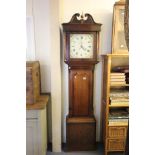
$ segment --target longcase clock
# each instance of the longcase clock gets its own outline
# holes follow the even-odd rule
[[[89,14],[81,15],[77,13],[72,16],[72,17],[69,23],[62,23],[63,29],[64,51],[64,55],[65,63],[68,64],[69,78],[69,113],[66,118],[66,136],[67,150],[92,150],[96,148],[96,121],[94,116],[93,107],[93,92],[94,70],[95,64],[98,63],[97,58],[97,54],[99,47],[99,33],[101,29],[101,24],[94,22],[93,17]]]

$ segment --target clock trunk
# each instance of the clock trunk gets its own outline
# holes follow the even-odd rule
[[[93,96],[92,82],[93,84],[93,71],[90,69],[71,69],[69,72],[69,82],[70,88],[69,86],[70,101],[71,105],[69,111],[69,115],[74,117],[75,116],[92,116],[93,114],[93,107],[92,102]]]

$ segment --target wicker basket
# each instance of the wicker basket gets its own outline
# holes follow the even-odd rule
[[[124,151],[125,147],[125,139],[108,139],[108,141],[107,150],[112,151]]]
[[[125,138],[126,136],[127,131],[127,127],[109,127],[108,133],[108,137],[111,138]]]

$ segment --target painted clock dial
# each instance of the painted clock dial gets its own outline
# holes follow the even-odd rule
[[[93,51],[94,39],[94,35],[92,34],[70,34],[70,58],[93,58]]]

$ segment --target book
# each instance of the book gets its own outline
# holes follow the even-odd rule
[[[122,102],[118,102],[116,103],[110,103],[109,106],[112,107],[128,107],[129,106],[129,102],[125,103],[125,102],[120,103]]]
[[[128,112],[124,110],[121,111],[117,110],[119,111],[113,110],[115,111],[111,111],[109,114],[109,120],[112,121],[120,121],[120,119],[124,121],[129,118],[129,113]],[[125,120],[123,120],[123,119],[124,119]]]
[[[121,75],[122,76],[116,76],[112,75],[111,77],[110,75],[110,79],[126,79],[126,77]]]
[[[118,77],[118,76],[122,77],[126,77],[125,74],[126,73],[112,73],[111,72],[110,77]]]
[[[127,96],[125,97],[110,97],[110,101],[112,102],[116,101],[114,102],[119,102],[117,101],[122,102],[129,101],[129,97]]]
[[[127,83],[124,81],[111,81],[110,84],[113,85],[122,85]]]
[[[115,78],[117,79],[113,78],[115,79],[110,79],[111,82],[119,82],[117,81],[121,82],[125,82],[125,79],[123,78]]]
[[[128,97],[129,96],[129,92],[130,91],[126,90],[121,89],[123,90],[119,89],[114,89],[116,90],[111,90],[110,95],[110,97]]]
[[[128,125],[128,123],[129,119],[127,118],[123,118],[125,119],[109,119],[108,122],[109,126],[116,126],[121,125],[119,126],[124,125]]]
[[[114,66],[112,70],[115,72],[125,72],[125,73],[129,72],[129,66],[115,66],[115,68]]]
[[[129,96],[128,96],[125,94],[122,94],[118,95],[114,95],[116,96],[112,95],[110,96],[110,100],[121,100],[128,101],[129,100]]]
[[[121,101],[117,100],[119,101],[110,101],[110,104],[129,104],[129,101]]]
[[[120,117],[117,118],[113,119],[115,118],[111,118],[110,117],[109,122],[128,122],[128,118],[118,118]]]
[[[109,106],[113,107],[114,106],[118,107],[125,106],[129,106],[129,103],[121,102],[123,103],[117,102],[119,103],[110,103]]]
[[[119,122],[110,122],[112,121],[108,122],[108,125],[111,126],[127,126],[128,125],[128,121],[123,121],[125,122],[119,121],[121,122],[117,121]]]
[[[113,76],[111,75],[118,76],[122,76],[120,75],[125,76],[125,73],[121,72],[111,72],[111,74],[109,75]]]
[[[120,103],[118,102],[122,103],[120,102],[128,103],[129,101],[129,99],[126,99],[122,100],[124,99],[120,99],[114,100],[110,99],[110,102],[113,103],[118,103],[116,102]]]

